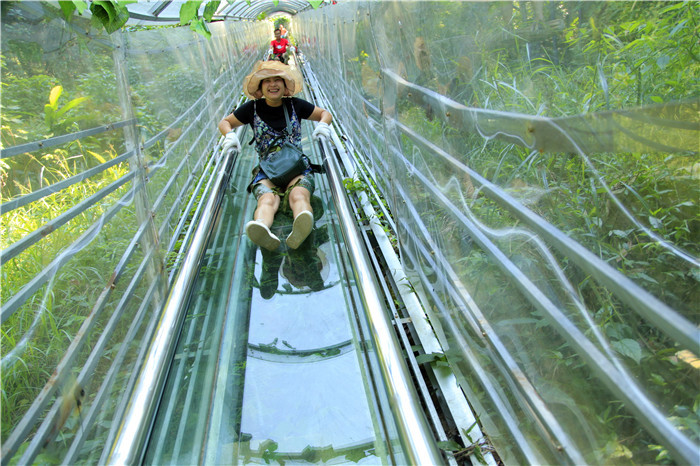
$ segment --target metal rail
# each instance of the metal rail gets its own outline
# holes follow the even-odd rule
[[[353,269],[370,322],[371,336],[378,353],[383,376],[390,390],[389,397],[393,401],[392,412],[397,422],[405,454],[410,464],[440,464],[444,461],[436,445],[424,414],[417,402],[418,397],[411,383],[408,368],[400,350],[400,345],[383,301],[376,290],[378,288],[369,261],[356,225],[343,222],[341,226],[345,243],[355,261]],[[326,142],[322,142],[322,147],[326,146],[322,151],[326,173],[340,218],[348,219],[353,218],[336,162],[333,158]]]
[[[30,433],[58,389],[65,383],[78,354],[90,337],[90,331],[105,308],[117,282],[128,268],[149,226],[143,222],[128,246],[88,317],[55,370],[54,374],[14,429],[2,445],[2,457],[11,458]],[[5,303],[0,310],[1,323],[10,317],[65,264],[95,238],[102,228],[106,225],[125,207],[131,204],[141,184],[133,187],[62,253]],[[176,194],[177,198],[169,212],[162,215],[158,235],[162,238],[173,217],[179,213],[182,202],[191,192],[191,183],[199,184],[207,177],[197,180],[196,173],[201,169],[215,171],[215,161],[206,149],[192,161],[189,156],[185,156],[162,189],[152,206],[153,212],[159,212],[164,199],[171,195],[177,178],[186,173],[187,178]],[[87,209],[119,187],[134,179],[137,173],[132,171],[39,229],[2,251],[2,264],[31,245],[43,240],[47,231],[53,231]],[[133,150],[78,175],[4,204],[8,211],[75,184],[133,156]],[[22,458],[23,463],[31,462],[43,447],[59,415],[58,408],[62,400],[59,396],[57,401],[43,420]],[[126,288],[126,294],[115,307],[110,322],[114,325],[121,317],[134,296],[130,291],[144,278],[146,269],[154,258],[152,249],[147,251]],[[206,108],[198,110],[208,95],[204,94],[185,112],[167,128],[144,143],[143,148],[151,147],[168,135],[169,129],[188,118],[201,119],[207,117]],[[135,118],[122,122],[47,140],[49,147],[136,123]],[[89,379],[97,360],[103,354],[105,339],[112,334],[106,328],[97,345],[92,348],[91,356],[75,382],[82,385]],[[70,455],[77,455],[76,449],[83,440],[85,429],[94,422],[95,410],[100,404],[98,399],[83,422],[83,430],[76,436],[76,446],[70,450]],[[184,140],[184,132],[160,159],[146,168],[153,175]],[[227,93],[225,86],[215,87],[219,112],[229,107],[237,96],[221,97]],[[212,148],[217,137],[208,131],[202,131],[187,151],[189,155],[203,137],[209,138],[203,147]],[[22,346],[3,355],[3,369],[15,361]],[[104,380],[97,395],[104,396],[115,381],[109,378]],[[150,288],[149,296],[154,296],[155,289],[167,286],[157,279]],[[170,242],[171,248],[185,225],[181,221]],[[30,150],[44,142],[37,142],[16,146]],[[115,358],[110,371],[116,371],[124,358]],[[14,155],[23,153],[15,147],[7,150]],[[190,208],[196,195],[189,200]]]
[[[439,342],[434,330],[431,326],[415,291],[411,287],[400,260],[396,254],[383,225],[379,220],[373,204],[368,198],[371,194],[384,213],[382,220],[388,223],[395,238],[397,232],[395,224],[385,208],[381,198],[375,190],[372,173],[367,173],[365,165],[360,166],[350,154],[357,153],[353,146],[353,139],[344,139],[345,146],[350,148],[349,154],[337,138],[335,145],[343,164],[347,176],[352,179],[360,177],[365,181],[369,194],[358,192],[361,209],[368,221],[371,233],[377,243],[383,259],[386,263],[385,270],[394,279],[392,284],[402,301],[411,323],[425,354],[444,354],[444,350]],[[476,418],[453,374],[448,371],[433,370],[433,375],[438,384],[463,441],[467,447],[474,443],[478,445],[479,440],[483,439],[483,434]],[[411,351],[406,351],[424,398],[430,398],[429,394]],[[411,348],[399,319],[398,310],[394,311],[397,329],[402,338],[405,348]],[[430,403],[428,409],[431,414],[435,428],[442,431],[435,408]],[[496,465],[492,452],[486,451],[483,456],[488,465]],[[374,256],[375,270],[381,268]],[[465,434],[469,430],[476,440]],[[441,433],[441,441],[445,434]],[[447,457],[453,462],[453,458]]]
[[[654,117],[654,112],[673,112],[673,104],[631,111],[608,112],[603,115],[550,119],[467,108],[430,90],[406,81],[388,71],[385,84],[399,88],[398,93],[409,91],[433,110],[433,114],[452,126],[465,126],[487,138],[496,137],[528,147],[541,147],[578,150],[577,141],[599,149],[605,140],[598,139],[599,133],[592,129],[589,134],[579,128],[610,123],[613,132],[625,129],[616,119],[638,120],[648,125],[658,123],[663,127],[677,129],[673,150],[697,149],[698,124]],[[700,331],[689,321],[583,247],[442,149],[399,122],[387,116],[365,99],[362,108],[380,119],[385,117],[387,126],[394,128],[419,148],[446,161],[458,171],[467,174],[480,192],[493,200],[575,262],[642,316],[660,328],[685,347],[695,351],[700,340]],[[410,197],[399,184],[393,188],[424,236],[422,240],[415,239],[416,227],[399,220],[403,237],[416,245],[417,252],[431,269],[438,272],[438,281],[451,290],[452,298],[477,336],[481,334],[503,362],[497,365],[508,379],[517,380],[522,386],[513,386],[514,393],[523,393],[524,409],[534,408],[542,422],[537,425],[555,455],[568,455],[567,461],[578,463],[583,461],[575,445],[542,402],[533,387],[527,388],[527,379],[516,374],[522,372],[474,303],[456,275],[444,276],[438,271],[442,268],[452,270],[448,260],[441,255],[439,246],[432,241],[417,212],[410,203]],[[609,349],[605,354],[584,343],[579,345],[577,353],[585,357],[612,392],[626,400],[628,406],[638,403],[634,413],[652,433],[682,458],[691,459],[698,447],[670,424],[627,373]],[[578,330],[567,323],[563,315],[556,316],[556,307],[539,292],[531,293],[535,288],[484,236],[480,236],[478,243],[497,258],[497,262],[537,308],[543,309],[562,325],[558,329],[572,343],[586,340]],[[440,190],[401,153],[386,142],[400,166],[404,165],[422,185],[465,229],[472,238],[480,231]],[[431,316],[431,323],[443,319],[450,325],[453,338],[460,341],[465,358],[485,388],[492,385],[476,358],[469,357],[468,343],[459,336],[465,330],[454,323],[451,312],[444,307]],[[505,422],[523,453],[532,463],[542,461],[519,431],[516,422]],[[657,144],[649,144],[642,132],[628,132],[628,144],[641,144],[652,150],[662,148]],[[426,285],[424,290],[440,307],[441,297],[436,294],[422,270],[416,269]],[[493,385],[488,391],[495,406],[501,406],[500,415],[506,417],[507,410],[499,400],[499,389]],[[384,156],[373,161],[383,167],[383,173],[392,173]],[[409,248],[405,252],[413,263],[421,262]],[[377,129],[373,135],[375,140],[384,141],[384,134]],[[501,131],[485,130],[500,126],[507,128]],[[528,123],[541,130],[527,131]],[[369,139],[368,134],[360,132],[357,137]],[[626,398],[623,392],[629,381],[630,387]],[[614,150],[618,146],[608,145],[604,150]],[[532,132],[538,134],[537,142],[533,139]],[[574,133],[573,139],[564,133]],[[579,131],[564,129],[571,126]],[[567,136],[557,139],[556,134]]]
[[[413,170],[414,177],[421,181],[425,189],[431,192],[434,199],[438,200],[456,220],[462,224],[476,243],[486,252],[493,257],[496,263],[506,275],[512,277],[515,284],[532,305],[548,317],[550,322],[588,364],[610,391],[620,397],[654,435],[665,443],[675,454],[689,462],[697,458],[697,447],[691,440],[675,427],[647,396],[632,377],[618,365],[614,364],[574,324],[514,263],[465,215],[451,204],[449,199],[424,175],[407,159],[397,152],[395,156],[400,158],[405,165]],[[559,434],[559,441],[565,446],[566,453],[573,454],[576,450],[570,447],[563,429]],[[550,428],[558,425],[551,416],[546,425]],[[573,457],[575,464],[580,461]],[[538,401],[534,396],[530,401]]]
[[[551,224],[547,222],[497,186],[487,180],[466,165],[399,122],[392,122],[405,135],[421,147],[440,157],[471,177],[473,183],[477,186],[488,196],[525,224],[541,235],[560,251],[569,256],[584,270],[589,273],[602,284],[609,288],[634,311],[657,326],[684,347],[694,351],[700,341],[700,330],[677,312],[665,304]],[[410,166],[413,166],[401,153],[394,154]]]
[[[108,124],[89,129],[41,140],[18,145],[5,149],[0,149],[0,159],[7,158],[38,150],[61,145],[71,142],[79,140],[83,138],[118,129],[124,127],[135,124],[137,122],[136,118]]]
[[[146,357],[127,409],[108,459],[108,464],[130,464],[141,460],[144,445],[165,378],[184,314],[182,304],[188,295],[199,263],[211,231],[211,222],[219,207],[221,200],[221,192],[227,181],[235,159],[233,152],[223,156],[215,169],[217,175],[207,190],[210,194],[196,229],[188,254],[185,258],[172,286],[171,291]]]
[[[371,333],[378,355],[383,378],[390,391],[389,396],[392,401],[392,413],[397,423],[407,460],[411,464],[442,464],[444,460],[437,446],[432,432],[422,409],[405,360],[401,352],[401,347],[385,304],[378,291],[379,287],[361,236],[358,230],[342,180],[342,173],[328,142],[323,139],[320,143],[321,154],[332,195],[339,217],[346,220],[341,223],[342,235],[353,259],[353,270],[367,313]],[[305,64],[304,69],[307,82],[316,89],[321,89],[315,77]],[[315,94],[319,106],[323,106],[327,103],[320,94]]]

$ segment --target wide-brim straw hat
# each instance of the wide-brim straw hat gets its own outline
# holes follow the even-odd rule
[[[278,61],[258,61],[254,66],[252,72],[243,79],[243,92],[249,98],[254,99],[258,99],[263,97],[260,87],[261,81],[267,78],[278,76],[284,78],[286,89],[284,96],[292,96],[300,92],[303,87],[303,78],[298,70]]]

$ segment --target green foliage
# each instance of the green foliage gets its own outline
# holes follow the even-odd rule
[[[125,25],[129,18],[129,12],[125,5],[129,3],[133,3],[136,1],[124,1],[106,0],[104,1],[94,1],[90,2],[90,10],[93,16],[93,24],[98,25],[102,25],[107,33],[110,34],[118,30]]]
[[[124,27],[130,16],[126,5],[137,2],[137,0],[93,0],[89,2],[85,0],[59,0],[59,5],[62,16],[66,21],[70,21],[75,11],[81,15],[88,7],[92,14],[93,27],[101,27],[110,34]],[[206,23],[211,22],[220,4],[220,0],[211,0],[207,2],[201,17],[199,15],[199,9],[204,0],[188,0],[181,5],[179,15],[179,25],[190,25],[190,29],[207,38],[211,39],[211,33]],[[309,4],[316,10],[324,0],[309,0]],[[255,18],[261,22],[267,18],[267,12],[263,11]],[[278,7],[279,0],[273,0],[273,6]],[[251,0],[246,0],[247,5],[251,6]],[[227,1],[232,4],[232,0]]]
[[[285,463],[279,459],[279,455],[276,451],[278,447],[278,443],[274,441],[270,440],[266,440],[261,443],[259,449],[261,453],[261,457],[265,462],[266,464],[270,464],[270,461],[278,461],[280,465]]]
[[[213,18],[213,16],[217,9],[219,5],[219,3],[214,1],[209,1],[206,5],[203,14],[203,19],[209,22],[211,22]]]
[[[49,96],[49,103],[45,105],[44,109],[45,117],[45,123],[52,133],[55,133],[57,129],[64,131],[76,121],[76,118],[68,119],[66,113],[79,105],[88,99],[88,97],[81,97],[73,99],[64,106],[59,109],[58,106],[58,101],[63,91],[63,87],[59,85],[53,88]]]
[[[360,180],[355,180],[351,178],[346,178],[343,180],[343,184],[348,194],[356,194],[366,190],[366,186],[364,182]]]
[[[437,367],[451,368],[444,354],[440,353],[429,353],[427,354],[423,354],[416,357],[416,362],[419,364],[431,364]]]
[[[450,452],[454,452],[458,451],[462,449],[462,446],[453,440],[448,440],[450,441],[443,441],[437,442],[437,445],[441,450]]]
[[[645,16],[628,19],[628,9],[623,5],[610,4],[598,23],[592,16],[585,25],[576,20],[565,30],[565,39],[570,48],[569,53],[581,54],[582,58],[594,59],[599,62],[597,67],[586,67],[582,77],[588,85],[589,97],[583,101],[595,100],[595,107],[635,105],[665,102],[698,96],[698,82],[691,76],[696,76],[700,65],[697,49],[698,16],[699,8],[697,2],[653,2],[643,6]],[[626,90],[633,92],[620,92]]]
[[[88,7],[87,1],[77,0],[66,1],[60,0],[58,3],[64,16],[68,22],[72,16],[74,11],[77,9],[80,16]]]
[[[532,19],[531,2],[510,4],[513,17],[501,23],[492,19],[500,5],[444,3],[430,11],[417,5],[405,17],[420,16],[422,20],[404,25],[426,38],[435,76],[432,80],[410,67],[416,60],[410,46],[396,49],[398,68],[410,82],[425,79],[421,85],[471,107],[479,107],[511,113],[557,117],[678,101],[695,102],[700,94],[698,49],[698,2],[545,2],[559,28],[550,28]],[[660,153],[650,152],[565,154],[543,152],[465,132],[465,126],[436,116],[420,97],[398,93],[395,108],[398,120],[476,171],[693,322],[697,322],[697,303],[700,298],[697,269],[660,245],[647,230],[697,258],[700,254],[700,189],[697,152]],[[428,230],[475,302],[511,351],[548,404],[567,408],[555,415],[599,447],[589,461],[598,463],[670,461],[667,449],[654,446],[653,436],[620,404],[605,405],[612,394],[599,389],[600,381],[539,311],[525,302],[517,287],[470,238],[450,210],[435,202],[424,186],[409,175],[396,180],[410,196]],[[680,359],[676,343],[643,319],[561,253],[554,258],[586,311],[582,310],[564,293],[529,236],[512,233],[522,226],[514,216],[479,191],[468,175],[403,136],[400,147],[420,173],[426,174],[461,211],[496,233],[491,238],[501,251],[591,339],[598,331],[609,352],[633,375],[678,428],[697,441],[700,415],[691,408],[697,392],[697,370]],[[363,56],[345,62],[353,80],[371,94]],[[430,287],[435,274],[427,261],[412,265]],[[462,362],[448,355],[452,368],[468,373]],[[355,50],[371,50],[358,38]],[[581,394],[575,387],[591,387],[592,394]],[[447,46],[457,35],[461,47]],[[693,114],[683,124],[695,124]],[[630,214],[620,211],[616,199]]]
[[[80,16],[88,7],[92,15],[92,19],[93,27],[103,27],[106,32],[110,34],[118,30],[124,26],[129,18],[129,12],[126,5],[137,1],[135,0],[94,0],[90,2],[80,0],[74,0],[70,1],[60,1],[58,2],[63,18],[67,21],[71,21],[73,15],[76,10]]]
[[[210,1],[206,4],[205,9],[201,18],[199,16],[199,9],[202,3],[201,0],[196,1],[190,0],[182,5],[180,9],[180,24],[185,25],[190,23],[190,29],[209,39],[212,36],[206,24],[207,21],[211,21],[212,17],[219,5],[219,1]]]
[[[190,0],[185,2],[180,8],[179,16],[180,18],[180,24],[187,24],[191,21],[198,18],[198,11],[202,1],[194,1]]]

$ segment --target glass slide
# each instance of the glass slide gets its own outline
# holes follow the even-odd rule
[[[386,392],[375,369],[375,354],[366,332],[361,306],[345,249],[325,175],[315,175],[317,187],[312,199],[316,227],[309,238],[296,250],[288,249],[284,241],[291,230],[292,217],[284,199],[271,230],[283,241],[275,252],[263,251],[247,239],[242,228],[255,211],[255,199],[245,191],[255,160],[255,152],[247,145],[234,168],[188,303],[187,314],[144,460],[148,464],[389,464],[401,462],[399,443],[387,403]],[[309,141],[305,141],[305,153],[310,154]]]

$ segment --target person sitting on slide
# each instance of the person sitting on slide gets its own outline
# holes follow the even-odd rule
[[[271,155],[283,145],[289,143],[301,148],[301,118],[319,122],[312,134],[313,139],[330,138],[332,116],[330,112],[307,101],[293,96],[302,90],[303,82],[299,71],[277,61],[259,61],[243,82],[243,93],[251,99],[219,122],[218,128],[225,137],[222,147],[224,154],[233,149],[240,151],[241,145],[234,129],[245,124],[252,125],[255,144],[260,160]],[[275,186],[259,165],[253,171],[252,180],[247,189],[255,195],[258,204],[253,219],[246,224],[245,231],[251,241],[263,248],[273,251],[280,247],[280,240],[270,229],[283,196],[288,195],[289,205],[293,214],[292,231],[286,239],[287,247],[297,249],[309,235],[313,228],[314,220],[310,200],[315,187],[313,176],[314,170],[308,158],[304,156],[306,167],[285,186]],[[288,124],[284,108],[289,118]]]
[[[288,39],[281,37],[281,32],[279,28],[274,30],[275,39],[271,41],[271,47],[270,49],[271,55],[281,62],[286,64],[288,60],[291,51],[296,51],[295,47],[291,45]]]

